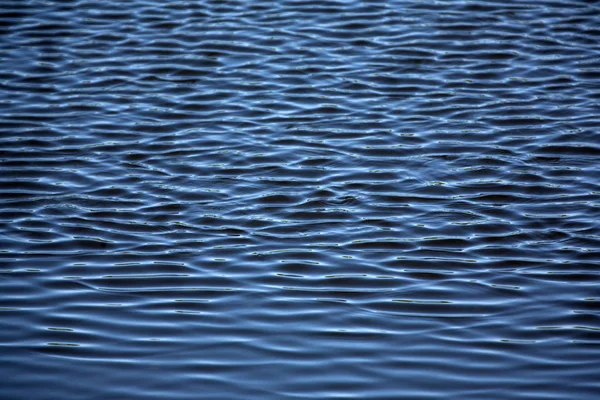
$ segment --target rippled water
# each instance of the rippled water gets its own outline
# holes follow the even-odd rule
[[[600,167],[600,7],[596,1],[378,1],[340,0],[62,1],[6,0],[1,3],[0,78],[1,91],[0,182],[0,328],[2,399],[442,399],[600,399]]]

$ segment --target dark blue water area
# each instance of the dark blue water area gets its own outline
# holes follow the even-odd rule
[[[1,0],[0,13],[0,399],[162,399],[183,400],[206,399],[600,399],[600,2],[579,0],[496,1],[360,0],[201,0],[181,1]]]

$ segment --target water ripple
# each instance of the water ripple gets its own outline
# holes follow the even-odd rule
[[[0,398],[147,399],[317,398],[596,399],[600,334],[599,141],[600,11],[594,1],[423,1],[288,0],[275,2],[230,0],[100,2],[6,1],[0,9],[0,107],[0,274],[3,360]]]

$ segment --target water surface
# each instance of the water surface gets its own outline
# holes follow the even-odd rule
[[[595,1],[379,1],[339,0],[63,1],[5,0],[0,5],[0,329],[1,399],[476,399],[598,399],[600,395],[600,183],[600,8]]]

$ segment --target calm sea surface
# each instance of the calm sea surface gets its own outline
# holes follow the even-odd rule
[[[111,399],[212,400],[229,399],[600,399],[600,2],[583,0],[487,1],[314,0],[76,1],[2,0],[0,9],[0,400]]]

